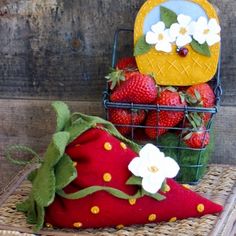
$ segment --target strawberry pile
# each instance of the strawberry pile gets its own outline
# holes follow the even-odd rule
[[[151,75],[144,75],[139,72],[134,57],[130,57],[120,59],[115,67],[106,78],[109,86],[110,101],[114,103],[114,108],[109,108],[107,113],[108,115],[108,120],[116,126],[120,133],[127,137],[142,140],[154,140],[167,133],[176,133],[187,147],[195,149],[200,149],[205,147],[209,144],[210,138],[208,124],[212,116],[211,112],[190,112],[185,108],[190,107],[211,108],[215,106],[215,95],[211,87],[206,83],[183,87],[170,87],[158,86]],[[125,109],[115,106],[119,103],[140,104],[144,109]]]

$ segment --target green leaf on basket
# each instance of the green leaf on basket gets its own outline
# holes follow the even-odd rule
[[[206,42],[203,44],[199,44],[197,41],[193,39],[190,45],[191,45],[192,49],[198,53],[205,56],[210,57],[211,55],[211,54],[208,44]]]
[[[129,185],[140,185],[141,187],[142,183],[142,179],[143,178],[139,177],[133,175],[127,180],[126,184]]]
[[[160,16],[161,22],[162,20],[165,24],[166,28],[170,28],[170,27],[172,24],[177,22],[177,14],[169,9],[165,7],[161,6],[160,7]]]
[[[134,49],[134,56],[137,56],[145,54],[152,48],[152,45],[148,44],[145,39],[145,35],[144,35],[140,37],[136,43]]]
[[[68,107],[65,103],[60,101],[55,101],[57,102],[53,102],[52,105],[56,113],[57,117],[57,123],[56,132],[62,131],[68,125],[70,118],[70,111]]]
[[[180,166],[180,170],[177,177],[177,181],[181,181],[183,183],[194,182],[202,177],[206,171],[208,162],[212,155],[214,148],[214,133],[213,128],[211,128],[210,135],[210,142],[205,150],[199,151],[201,150],[192,150],[186,149],[185,150],[186,146],[183,141],[179,141],[179,136],[173,133],[169,133],[162,135],[159,139],[159,145],[166,146],[161,149],[165,154],[165,155],[175,159]],[[174,147],[179,147],[179,149],[172,148]]]
[[[64,155],[55,167],[56,188],[56,190],[62,189],[65,187],[77,177],[77,173],[76,169],[73,164],[73,162],[69,156],[65,155]]]

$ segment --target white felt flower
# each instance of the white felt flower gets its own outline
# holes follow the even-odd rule
[[[165,30],[165,26],[164,22],[161,21],[156,24],[152,25],[151,30],[152,31],[148,31],[145,38],[146,38],[146,41],[148,44],[155,45],[155,48],[158,52],[159,51],[167,52],[167,53],[172,51],[171,38],[169,37],[168,30]]]
[[[190,43],[191,43],[192,39],[191,34],[192,34],[192,30],[191,25],[192,27],[191,21],[191,17],[186,15],[180,14],[177,18],[178,23],[173,23],[170,27],[169,33],[171,38],[175,38],[176,40],[176,44],[178,47],[182,47]]]
[[[134,158],[129,164],[128,168],[135,176],[142,177],[142,186],[144,190],[150,193],[154,194],[161,188],[162,184],[166,178],[174,178],[177,174],[180,168],[177,163],[173,159],[169,157],[165,157],[164,153],[160,151],[157,147],[152,144],[147,144],[140,150],[139,157]]]
[[[193,23],[193,38],[200,44],[204,44],[206,41],[208,45],[211,46],[220,41],[221,39],[219,34],[221,30],[221,28],[217,22],[216,19],[212,18],[208,22],[206,18],[204,17],[199,17],[197,21]]]

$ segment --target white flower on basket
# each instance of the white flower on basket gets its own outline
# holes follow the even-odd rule
[[[164,153],[160,151],[157,147],[152,144],[146,144],[139,152],[140,157],[135,157],[129,164],[128,168],[135,176],[142,177],[142,186],[144,190],[150,193],[154,194],[161,188],[163,183],[166,178],[174,178],[177,174],[180,168],[179,167],[175,160],[169,157],[165,157]]]
[[[216,19],[212,18],[208,22],[206,18],[204,17],[199,17],[197,21],[192,23],[193,29],[193,38],[200,44],[204,44],[206,41],[208,45],[211,46],[220,41],[221,39],[219,34],[221,30],[221,28],[219,24],[217,23]]]
[[[176,44],[178,47],[182,47],[192,42],[192,36],[191,38],[192,30],[191,17],[183,14],[179,14],[177,18],[178,23],[173,23],[170,27],[169,31],[170,37],[176,39]]]
[[[155,49],[158,51],[160,51],[167,52],[167,53],[172,51],[172,47],[171,42],[173,42],[170,37],[168,31],[170,30],[165,29],[165,25],[164,22],[161,21],[151,26],[151,31],[148,31],[145,38],[147,43],[153,45],[155,45]]]

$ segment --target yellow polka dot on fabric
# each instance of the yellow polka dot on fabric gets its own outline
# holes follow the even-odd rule
[[[110,182],[112,179],[112,177],[110,173],[105,173],[103,176],[103,180],[106,182]]]
[[[80,222],[76,222],[72,225],[76,228],[81,228],[83,224]]]
[[[112,146],[109,142],[105,142],[104,145],[104,149],[108,151],[112,150]]]
[[[116,229],[120,230],[118,229],[123,229],[124,227],[124,225],[122,224],[120,224],[116,226]]]
[[[183,187],[187,189],[191,189],[190,185],[186,184],[182,184]]]
[[[197,211],[200,213],[204,212],[205,208],[204,204],[198,204],[197,207]]]
[[[91,209],[91,213],[97,215],[95,214],[99,214],[100,210],[98,206],[93,206]]]
[[[165,192],[170,192],[171,189],[169,185],[165,184],[164,191]]]
[[[44,225],[48,228],[53,228],[53,225],[49,223],[47,223]]]
[[[148,217],[148,221],[152,222],[156,220],[157,217],[156,214],[150,214]]]
[[[127,149],[127,145],[125,143],[121,142],[120,145],[125,151]]]
[[[136,199],[129,199],[129,204],[131,205],[135,205],[136,203]]]
[[[169,221],[170,222],[176,222],[177,220],[177,218],[176,217],[172,217]]]

